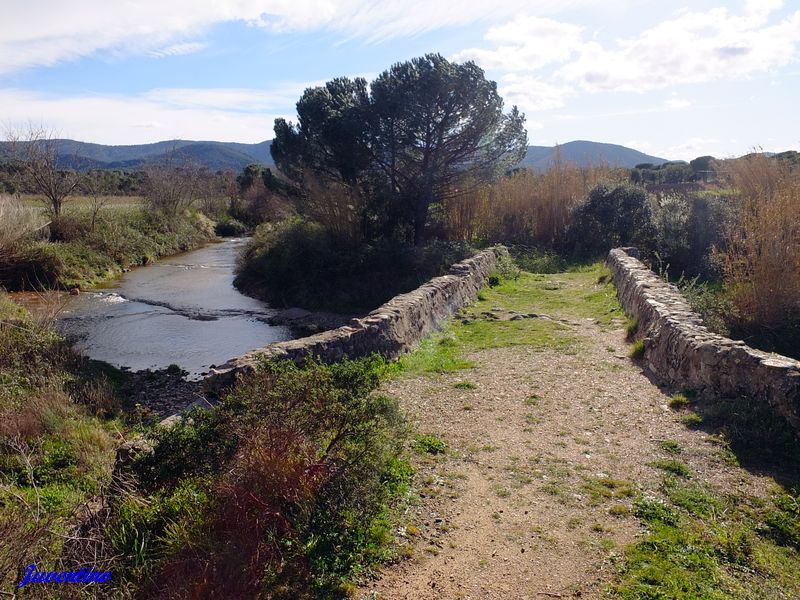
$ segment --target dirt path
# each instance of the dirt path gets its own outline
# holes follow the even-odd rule
[[[622,320],[617,317],[602,322],[586,317],[587,306],[561,300],[590,291],[597,278],[547,276],[558,297],[547,301],[558,328],[571,338],[570,344],[528,345],[478,349],[464,354],[477,366],[445,374],[408,374],[388,382],[385,392],[399,399],[416,432],[438,436],[449,446],[445,455],[419,454],[413,459],[421,497],[411,526],[403,533],[409,540],[409,558],[386,568],[379,578],[362,587],[359,598],[400,599],[602,598],[612,580],[623,548],[644,534],[639,519],[630,512],[635,497],[658,492],[664,473],[652,463],[671,458],[665,446],[674,442],[682,449],[680,459],[691,469],[694,482],[745,494],[762,492],[771,483],[729,463],[710,434],[688,428],[668,405],[670,397],[651,382],[627,354]],[[486,327],[499,327],[515,316],[510,307],[519,307],[525,295],[497,293],[490,299],[495,309]],[[455,324],[453,328],[469,329],[470,325]]]

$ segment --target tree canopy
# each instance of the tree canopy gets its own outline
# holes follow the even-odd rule
[[[469,185],[494,179],[520,162],[526,153],[527,141],[523,115],[514,107],[506,114],[495,83],[486,79],[483,70],[472,62],[452,63],[437,54],[429,54],[409,61],[395,64],[369,84],[362,78],[337,78],[321,86],[307,89],[297,104],[298,124],[277,119],[271,152],[278,168],[288,177],[303,187],[309,179],[321,179],[342,185],[365,200],[363,220],[365,228],[384,233],[405,230],[418,244],[422,239],[431,205],[445,200],[461,192]]]

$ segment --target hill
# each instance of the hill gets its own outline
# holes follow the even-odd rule
[[[179,140],[170,140],[138,145],[105,145],[66,139],[56,140],[60,165],[66,168],[91,169],[138,169],[150,162],[157,162],[164,159],[167,154],[174,153],[178,161],[187,161],[199,164],[214,170],[226,170],[239,171],[251,163],[273,164],[269,149],[272,141],[267,141],[256,144],[248,144],[229,142]],[[0,156],[8,144],[0,143]]]
[[[633,149],[619,145],[579,140],[566,143],[559,146],[562,161],[574,164],[580,167],[604,165],[604,166],[632,168],[636,165],[643,163],[662,164],[669,161],[662,158],[651,156]],[[553,163],[556,147],[542,146],[529,146],[527,154],[521,165],[536,170],[547,170]]]
[[[213,170],[228,170],[239,171],[249,164],[258,163],[270,166],[274,165],[270,153],[271,140],[255,144],[209,141],[171,140],[139,145],[103,145],[67,139],[56,140],[62,166],[86,170],[94,168],[105,169],[137,169],[149,162],[156,162],[163,159],[168,152],[175,152],[178,160],[185,160],[205,166]],[[587,141],[572,141],[559,146],[562,160],[580,166],[602,165],[632,168],[635,164],[646,163],[661,164],[668,161],[623,146]],[[555,147],[545,146],[529,146],[527,155],[520,165],[536,170],[545,170],[552,164],[555,154]],[[0,144],[1,155],[4,144]]]

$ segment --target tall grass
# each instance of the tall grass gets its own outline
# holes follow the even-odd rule
[[[16,198],[10,195],[0,194],[0,264],[8,260],[18,252],[22,243],[45,224],[41,211],[25,206]]]
[[[561,159],[557,151],[551,168],[543,173],[522,170],[502,179],[496,183],[472,189],[448,202],[446,209],[448,232],[451,237],[471,241],[478,239],[536,246],[549,249],[561,247],[565,232],[570,223],[572,210],[600,182],[621,182],[625,180],[625,174],[605,167],[580,168]]]
[[[725,249],[716,251],[716,257],[722,268],[725,285],[736,309],[740,326],[746,329],[752,327],[782,335],[780,330],[787,328],[800,332],[800,171],[760,153],[756,153],[729,163],[729,177],[739,194],[734,198],[736,215],[725,231]]]

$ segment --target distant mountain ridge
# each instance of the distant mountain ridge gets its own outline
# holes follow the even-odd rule
[[[172,140],[136,145],[105,145],[60,138],[57,142],[60,161],[63,166],[84,170],[93,169],[138,169],[148,163],[161,161],[172,151],[178,160],[185,160],[207,167],[212,170],[228,170],[239,171],[250,164],[259,163],[270,167],[274,164],[270,154],[271,140],[254,144],[208,141]],[[640,163],[662,164],[669,161],[624,146],[580,140],[558,145],[562,161],[582,167],[591,166],[603,166],[631,168]],[[544,171],[552,165],[556,147],[544,146],[529,146],[527,154],[519,166]],[[1,155],[4,144],[0,144]]]
[[[577,140],[554,147],[546,146],[529,146],[526,157],[522,161],[521,166],[541,171],[546,170],[551,167],[555,157],[556,147],[560,152],[560,158],[564,162],[576,165],[580,167],[599,166],[632,168],[638,164],[649,163],[659,165],[670,161],[666,159],[649,155],[627,147],[614,144]]]

